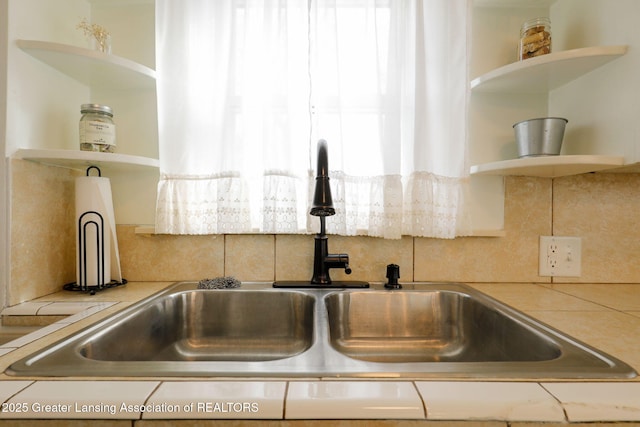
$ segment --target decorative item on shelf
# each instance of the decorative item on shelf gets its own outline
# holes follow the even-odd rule
[[[64,285],[65,290],[89,292],[93,295],[97,291],[126,284],[126,280],[122,278],[110,184],[109,179],[102,177],[100,169],[95,166],[90,166],[86,172],[86,176],[76,178],[75,200],[76,212],[76,282]],[[98,176],[90,176],[91,169],[98,171]]]
[[[519,122],[513,125],[518,151],[519,158],[527,157],[560,155],[565,129],[568,120],[564,118],[550,117],[526,120]]]
[[[523,60],[534,57],[550,53],[552,48],[551,37],[551,24],[549,18],[543,17],[528,20],[522,25],[520,33],[519,55],[519,60]]]
[[[103,26],[96,24],[89,24],[85,18],[77,25],[77,29],[81,29],[88,40],[92,49],[109,54],[111,53],[111,35]]]
[[[116,127],[113,118],[113,112],[111,108],[105,105],[95,104],[81,104],[81,118],[79,122],[79,127],[80,149],[83,151],[93,151],[114,153],[116,145]]]

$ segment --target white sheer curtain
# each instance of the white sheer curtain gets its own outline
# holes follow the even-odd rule
[[[466,234],[468,225],[463,214],[467,183],[466,145],[468,0],[156,0],[157,62],[161,178],[158,189],[156,230],[161,233],[202,234],[255,232],[296,233],[317,230],[316,221],[307,214],[314,174],[316,140],[328,140],[330,174],[336,215],[327,220],[328,232],[398,238],[403,234],[448,238]]]

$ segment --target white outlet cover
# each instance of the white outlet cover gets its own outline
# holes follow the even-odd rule
[[[540,236],[539,255],[539,276],[564,277],[579,277],[581,274],[581,237],[547,236]]]

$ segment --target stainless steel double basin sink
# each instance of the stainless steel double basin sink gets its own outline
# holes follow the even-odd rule
[[[627,378],[635,376],[633,369],[624,363],[541,323],[465,285],[441,283],[410,284],[399,290],[389,290],[374,285],[369,289],[273,289],[270,284],[244,284],[239,289],[199,290],[194,282],[176,284],[81,331],[11,365],[7,374],[23,376],[126,376],[298,377],[433,378]]]

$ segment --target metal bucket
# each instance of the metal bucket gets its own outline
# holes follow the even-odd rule
[[[560,154],[566,124],[568,120],[564,118],[550,117],[546,118],[539,118],[522,121],[513,125],[518,151],[518,157],[548,156]]]

